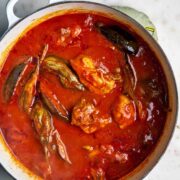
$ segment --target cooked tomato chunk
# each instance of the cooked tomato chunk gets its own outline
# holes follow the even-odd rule
[[[94,169],[92,167],[91,171],[91,175],[93,179],[94,180],[105,180],[106,178],[105,177],[105,173],[102,168]]]
[[[146,120],[148,114],[147,109],[146,109],[144,104],[140,101],[138,101],[138,115],[139,119],[143,121]]]
[[[120,95],[116,103],[113,111],[113,115],[115,120],[119,125],[121,129],[123,129],[132,124],[136,119],[136,110],[135,103],[127,97],[124,95]]]
[[[112,120],[110,116],[106,114],[107,115],[101,115],[99,110],[95,107],[95,105],[89,102],[88,102],[84,99],[82,99],[74,108],[72,114],[72,120],[71,124],[74,125],[79,126],[85,133],[89,134],[94,132],[99,129],[104,127],[108,124],[112,122]]]
[[[80,26],[79,25],[75,25],[71,27],[65,27],[60,29],[60,36],[57,42],[57,44],[62,46],[65,47],[68,45],[73,43],[73,40],[79,36],[82,30]]]

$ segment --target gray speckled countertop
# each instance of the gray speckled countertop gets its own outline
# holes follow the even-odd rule
[[[180,52],[179,54],[180,48],[180,0],[150,0],[146,1],[142,0],[109,0],[93,0],[91,1],[102,3],[109,5],[116,5],[129,6],[146,13],[154,23],[156,25],[158,33],[158,41],[161,46],[165,52],[170,61],[170,63],[174,72],[178,88],[178,92],[180,95]],[[173,137],[165,153],[154,169],[153,169],[145,179],[146,180],[170,180],[168,179],[179,180],[180,178],[180,120],[179,117],[177,123]],[[39,1],[39,7],[41,6],[43,1],[43,5],[48,2],[48,0],[20,0],[22,4],[19,11],[16,6],[15,11],[21,16],[23,16],[23,13],[30,12],[30,8],[37,8],[32,5],[32,1],[36,1],[36,6]],[[10,176],[6,174],[2,168],[0,168],[0,180],[13,180]],[[2,20],[3,15],[4,17],[5,10],[1,8],[0,11],[0,26],[6,25]],[[9,0],[0,0],[1,2],[0,7]],[[26,7],[27,4],[29,4],[27,9]]]

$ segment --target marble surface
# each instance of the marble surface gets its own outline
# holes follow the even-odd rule
[[[174,72],[179,94],[180,94],[180,35],[180,0],[150,0],[146,1],[142,0],[110,0],[93,0],[91,1],[96,2],[103,3],[109,5],[114,5],[129,6],[146,13],[154,23],[157,29],[158,35],[158,41],[161,46],[169,59],[171,65]],[[170,180],[168,179],[179,180],[180,178],[180,120],[178,115],[178,120],[173,137],[165,153],[162,157],[158,163],[150,173],[143,180]],[[31,5],[32,0],[24,0],[25,3],[22,8],[23,8],[24,13],[29,13],[29,8],[34,6]],[[10,176],[7,176],[4,170],[0,169],[0,180],[11,180]],[[17,6],[15,11],[19,11]],[[26,5],[29,5],[27,9]],[[24,16],[24,14],[18,13]],[[59,1],[55,0],[53,1]],[[28,11],[25,10],[28,9]]]

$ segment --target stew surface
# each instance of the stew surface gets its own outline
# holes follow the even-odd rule
[[[153,149],[162,131],[166,117],[168,105],[166,81],[161,68],[156,58],[145,42],[127,27],[101,15],[84,13],[82,14],[71,14],[55,17],[42,23],[30,30],[17,42],[8,55],[6,62],[0,74],[0,127],[3,135],[8,145],[15,157],[34,173],[45,179],[51,180],[68,179],[118,179],[132,170],[145,159]]]

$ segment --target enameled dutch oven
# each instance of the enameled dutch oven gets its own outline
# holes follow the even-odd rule
[[[95,3],[89,2],[80,2],[62,2],[49,5],[43,8],[21,20],[10,27],[3,37],[0,42],[0,72],[2,68],[7,56],[9,51],[19,38],[31,28],[44,21],[50,18],[67,13],[70,11],[79,12],[88,12],[99,13],[103,15],[108,16],[128,26],[131,30],[136,32],[149,46],[156,55],[158,60],[161,65],[165,75],[167,82],[168,87],[169,105],[171,111],[168,112],[167,117],[163,131],[154,149],[142,163],[132,171],[121,179],[129,179],[130,180],[141,179],[155,166],[164,152],[169,142],[173,132],[175,125],[176,121],[178,100],[177,97],[177,91],[174,76],[172,70],[170,66],[167,58],[161,48],[157,43],[145,29],[131,18],[124,14],[118,11],[107,6]],[[31,172],[25,167],[15,158],[10,150],[7,145],[0,132],[0,162],[5,169],[15,178],[20,180],[37,179],[42,179]],[[9,15],[13,21],[19,20],[9,11],[8,17]],[[16,0],[7,6],[12,9],[12,8]]]

